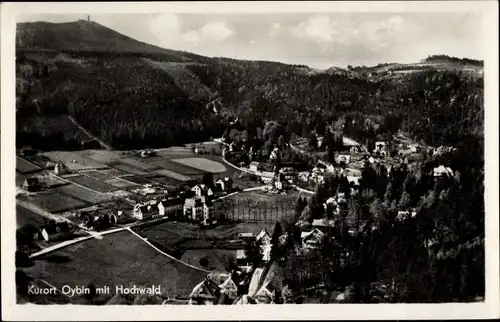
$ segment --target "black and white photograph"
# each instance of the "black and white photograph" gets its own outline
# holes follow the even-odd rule
[[[233,306],[266,304],[270,307],[290,304],[296,311],[311,304],[483,304],[499,297],[488,297],[487,287],[498,288],[498,189],[498,170],[486,168],[485,164],[498,168],[498,133],[485,140],[488,119],[498,132],[498,87],[485,84],[489,72],[498,82],[498,55],[495,69],[486,63],[494,44],[485,40],[485,11],[496,10],[498,30],[498,4],[480,0],[462,10],[442,11],[390,10],[391,2],[379,3],[378,10],[336,10],[314,10],[316,2],[301,2],[307,10],[287,11],[284,3],[274,2],[273,10],[258,12],[224,12],[224,3],[214,3],[210,10],[133,11],[119,12],[120,3],[111,4],[117,12],[99,11],[100,3],[86,4],[94,9],[16,13],[11,58],[11,101],[2,106],[2,178],[7,171],[13,196],[7,213],[2,205],[2,236],[9,229],[10,245],[1,249],[12,254],[11,295],[17,310],[50,306],[52,311],[67,304],[92,307],[132,306],[187,307],[193,312],[200,306]],[[495,264],[490,272],[496,279],[487,279],[487,238],[493,238]],[[10,141],[12,168],[3,166]],[[10,122],[13,136],[5,139],[4,122]],[[9,109],[13,117],[4,121],[4,109]],[[489,109],[496,109],[492,118],[486,117]],[[8,216],[13,225],[3,225]],[[335,306],[325,306],[334,314]]]

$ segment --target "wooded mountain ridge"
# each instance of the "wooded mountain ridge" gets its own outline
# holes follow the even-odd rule
[[[268,120],[278,120],[292,133],[322,132],[326,125],[332,129],[336,122],[352,119],[358,125],[349,134],[362,141],[368,136],[384,136],[399,130],[409,131],[417,139],[431,140],[442,135],[443,127],[448,132],[441,141],[458,141],[461,135],[482,133],[482,68],[478,62],[443,56],[430,56],[426,64],[385,64],[367,68],[363,67],[346,69],[335,67],[323,71],[300,65],[291,65],[277,62],[240,60],[225,58],[211,58],[181,51],[166,49],[140,42],[97,23],[81,21],[57,24],[41,22],[18,24],[16,37],[17,105],[18,145],[38,145],[48,148],[44,141],[50,141],[53,149],[72,147],[73,139],[55,129],[34,126],[42,119],[62,114],[71,116],[90,132],[117,148],[128,149],[165,146],[207,139],[211,136],[219,136],[236,116],[240,121],[236,126],[243,128],[263,127]],[[438,126],[444,117],[451,124],[462,124],[451,129],[448,125]],[[463,100],[472,107],[464,109]]]

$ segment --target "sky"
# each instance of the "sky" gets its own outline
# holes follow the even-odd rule
[[[226,57],[242,59],[280,61],[286,63],[307,65],[314,68],[325,69],[334,66],[340,67],[364,65],[368,66],[380,63],[415,63],[430,55],[441,54],[463,58],[483,59],[482,24],[480,15],[469,13],[307,13],[231,14],[180,14],[162,13],[160,14],[111,14],[91,15],[89,19],[136,39],[165,48],[186,51],[212,57]],[[21,16],[17,22],[31,21],[68,22],[87,18],[86,15],[45,15]]]

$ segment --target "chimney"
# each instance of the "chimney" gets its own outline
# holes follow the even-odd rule
[[[87,21],[90,22],[90,16],[88,14],[87,18]]]

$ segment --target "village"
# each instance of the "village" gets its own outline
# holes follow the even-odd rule
[[[213,141],[221,148],[221,160],[232,167],[237,173],[249,176],[249,180],[255,182],[252,187],[243,189],[235,186],[234,180],[239,181],[238,176],[220,175],[215,180],[212,173],[206,172],[196,180],[177,186],[168,186],[155,182],[131,185],[128,192],[87,207],[62,212],[51,219],[18,230],[18,251],[30,256],[34,253],[57,247],[58,243],[79,238],[91,232],[104,233],[109,230],[137,228],[158,225],[166,221],[173,223],[182,222],[209,230],[232,221],[243,222],[250,219],[230,217],[228,213],[235,210],[216,206],[238,194],[255,193],[272,198],[276,201],[295,190],[310,198],[332,176],[345,178],[346,185],[340,185],[337,191],[323,202],[323,210],[316,213],[314,218],[305,219],[295,214],[291,220],[298,237],[290,243],[290,233],[276,230],[277,217],[266,213],[257,220],[272,225],[257,232],[242,230],[229,242],[241,242],[233,251],[223,272],[217,271],[211,272],[195,286],[189,296],[189,304],[219,304],[284,303],[284,277],[270,272],[279,270],[275,255],[271,256],[273,247],[304,256],[321,248],[326,238],[335,243],[335,233],[340,227],[353,236],[363,232],[365,227],[356,226],[354,218],[349,218],[349,199],[357,194],[364,168],[385,165],[389,172],[403,164],[411,166],[424,152],[435,156],[452,151],[453,148],[441,147],[434,149],[414,144],[398,146],[399,152],[391,157],[387,148],[388,142],[376,142],[374,151],[369,152],[365,147],[358,144],[347,144],[344,152],[337,153],[335,165],[319,159],[313,164],[303,164],[284,161],[282,152],[278,146],[273,147],[268,157],[255,157],[251,147],[249,151],[243,144],[235,148],[235,143],[221,138]],[[47,187],[47,182],[55,179],[71,181],[75,174],[86,176],[85,172],[72,169],[71,163],[49,161],[44,166],[44,170],[37,169],[32,175],[30,171],[20,185],[19,205],[40,216],[40,207],[29,202],[30,198],[45,190],[57,189],[58,184]],[[432,177],[436,180],[444,176],[453,177],[453,169],[440,165],[432,169]],[[136,151],[136,160],[146,163],[157,156],[158,152],[153,150]],[[31,167],[42,167],[29,160],[35,160],[31,152],[21,151],[17,160]],[[416,210],[399,208],[396,220],[400,222],[416,216]],[[197,158],[207,153],[200,147],[189,148],[190,158]],[[249,154],[248,162],[230,163],[234,156]],[[336,243],[340,260],[348,255],[348,249]],[[299,154],[308,154],[298,147],[288,143],[285,148]],[[292,207],[303,201],[300,197],[292,202]],[[128,176],[120,176],[113,180],[126,180]],[[137,197],[134,201],[131,194]]]

